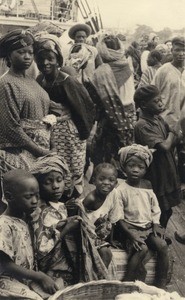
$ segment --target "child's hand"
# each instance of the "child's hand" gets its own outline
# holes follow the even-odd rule
[[[136,251],[141,251],[142,249],[141,245],[142,246],[143,245],[147,245],[145,243],[141,238],[137,237],[133,237],[131,240],[132,245]]]
[[[38,274],[36,281],[40,284],[44,291],[50,294],[52,294],[56,293],[59,289],[55,282],[52,278],[40,271],[38,273],[37,271],[37,276]]]
[[[165,228],[164,228],[159,224],[154,223],[153,226],[153,230],[154,236],[158,236],[162,239],[165,239]]]

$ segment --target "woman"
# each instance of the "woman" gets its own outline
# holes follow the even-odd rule
[[[28,32],[21,29],[17,29],[7,34],[0,39],[0,58],[5,59],[9,70],[0,79],[1,108],[0,109],[0,171],[3,173],[12,168],[18,168],[29,169],[31,164],[37,157],[47,155],[50,151],[50,130],[47,123],[47,119],[43,118],[49,113],[50,100],[48,94],[39,85],[35,80],[26,75],[26,71],[31,65],[33,61],[33,48],[34,40],[32,35]]]
[[[58,153],[67,163],[70,172],[69,173],[66,179],[66,189],[68,189],[72,186],[74,190],[73,196],[81,194],[83,190],[83,175],[85,162],[86,148],[86,140],[89,136],[94,120],[94,105],[91,100],[87,91],[75,78],[63,72],[58,68],[62,66],[63,59],[57,37],[53,35],[47,34],[41,36],[35,45],[35,56],[38,67],[42,74],[38,76],[37,80],[40,85],[46,90],[50,97],[55,103],[52,112],[58,117],[58,121],[54,129],[54,142]]]

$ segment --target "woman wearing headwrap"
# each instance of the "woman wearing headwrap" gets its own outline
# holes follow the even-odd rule
[[[69,170],[66,180],[66,188],[74,187],[78,195],[81,194],[83,189],[83,175],[85,162],[86,148],[86,140],[89,136],[94,120],[94,105],[85,88],[73,77],[61,71],[60,68],[62,66],[63,60],[59,43],[57,37],[49,34],[45,34],[40,36],[35,44],[35,57],[38,67],[42,74],[38,76],[37,81],[46,91],[49,95],[51,100],[55,102],[52,108],[52,112],[59,118],[53,132],[56,149],[58,153],[67,163]]]
[[[135,109],[133,100],[134,88],[134,82],[131,71],[120,42],[118,38],[114,36],[104,36],[101,42],[98,42],[97,47],[99,53],[102,58],[104,63],[95,70],[92,82],[99,97],[96,102],[99,112],[97,119],[97,130],[93,142],[94,149],[92,150],[93,162],[96,165],[102,162],[114,162],[119,170],[119,162],[117,153],[119,148],[133,143],[133,126],[136,119],[135,114]]]
[[[50,121],[45,116],[49,113],[50,100],[47,93],[39,85],[35,80],[26,75],[26,71],[32,63],[33,59],[33,48],[34,40],[32,35],[27,31],[21,29],[17,29],[7,34],[0,39],[0,58],[5,59],[10,70],[0,78],[0,91],[1,97],[0,120],[0,168],[3,173],[12,168],[19,168],[28,169],[36,157],[42,156],[48,154],[50,150],[50,132],[49,125]]]

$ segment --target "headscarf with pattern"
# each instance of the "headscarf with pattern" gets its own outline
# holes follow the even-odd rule
[[[69,171],[68,168],[68,167],[65,162],[61,157],[56,154],[52,153],[54,154],[51,154],[38,158],[32,166],[30,170],[31,173],[38,176],[41,175],[46,174],[50,172],[55,171],[60,173],[64,175]]]
[[[0,58],[6,58],[12,51],[20,49],[34,44],[34,39],[33,35],[27,30],[17,29],[8,33],[1,37],[0,42]]]
[[[41,51],[48,50],[53,52],[57,55],[58,59],[59,66],[62,66],[63,64],[63,57],[60,43],[58,37],[53,34],[51,34],[44,32],[42,32],[34,36],[36,41],[34,45],[34,50],[36,58],[37,61],[37,56]]]
[[[133,156],[137,157],[144,161],[147,167],[150,165],[153,159],[152,150],[147,147],[149,146],[143,146],[139,144],[132,144],[131,146],[127,146],[120,149],[118,153],[120,156],[120,163],[122,167],[129,161],[133,158]]]

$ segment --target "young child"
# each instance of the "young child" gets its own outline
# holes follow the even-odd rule
[[[132,281],[136,279],[144,280],[146,273],[144,266],[144,259],[149,249],[157,251],[158,259],[156,273],[156,284],[158,287],[165,288],[167,281],[167,275],[169,264],[168,252],[164,234],[165,230],[161,226],[159,222],[160,216],[160,210],[157,199],[152,189],[149,181],[143,179],[145,173],[152,161],[152,152],[146,147],[134,144],[133,145],[121,148],[119,152],[120,156],[120,163],[127,177],[127,179],[117,187],[117,201],[122,201],[123,219],[119,221],[120,227],[127,239],[127,249],[131,255],[128,263],[127,272],[125,280]],[[138,273],[143,269],[143,275]]]
[[[97,262],[99,263],[99,267],[96,266],[97,273],[96,277],[94,272],[93,258],[88,254],[93,252],[84,247],[83,239],[88,237],[86,236],[81,223],[81,217],[76,215],[77,216],[68,217],[67,211],[65,205],[62,200],[63,193],[65,188],[65,177],[67,170],[66,164],[62,161],[60,157],[56,155],[50,155],[38,159],[36,163],[33,166],[31,171],[36,177],[39,183],[40,193],[40,211],[38,211],[32,215],[33,219],[32,224],[36,240],[35,243],[37,247],[36,252],[37,250],[38,268],[53,278],[62,278],[64,285],[70,285],[82,281],[86,281],[105,278],[106,270],[97,251]],[[92,263],[87,267],[87,261]]]
[[[173,207],[179,204],[181,199],[180,184],[174,153],[174,148],[178,140],[178,134],[174,131],[170,130],[169,127],[159,114],[164,110],[164,107],[157,87],[150,85],[146,85],[136,90],[134,97],[135,102],[137,107],[141,108],[139,119],[135,126],[134,132],[135,134],[135,142],[142,145],[147,145],[150,149],[153,148],[156,150],[153,155],[153,161],[149,169],[148,169],[146,177],[151,181],[153,189],[157,197],[162,212],[160,221],[162,226],[166,227],[169,219],[172,214],[172,207]]]
[[[107,247],[111,245],[108,242],[111,235],[112,225],[116,223],[122,216],[121,206],[116,202],[115,193],[115,187],[117,183],[117,172],[116,168],[112,165],[108,163],[100,163],[95,169],[93,175],[93,182],[95,186],[95,189],[87,195],[83,201],[83,205],[88,222],[94,225],[94,229],[96,234],[94,238],[95,238],[95,243],[102,258],[107,268],[111,262],[112,256],[111,250]]]
[[[26,299],[41,300],[42,298],[28,287],[28,282],[33,281],[39,285],[47,293],[52,294],[56,292],[58,288],[54,281],[48,276],[42,272],[34,269],[34,256],[31,238],[28,227],[25,221],[36,208],[39,200],[39,187],[37,182],[33,175],[23,170],[18,169],[9,172],[4,175],[3,186],[4,195],[8,204],[7,208],[4,213],[0,217],[0,294],[3,299]]]

